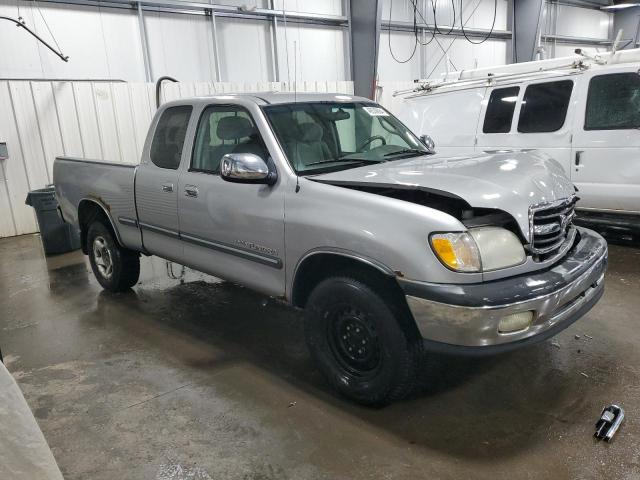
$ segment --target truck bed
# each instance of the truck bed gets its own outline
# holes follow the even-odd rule
[[[134,185],[137,165],[91,160],[74,157],[57,157],[54,162],[53,177],[57,197],[64,220],[78,227],[78,210],[80,203],[87,200],[101,205],[110,218],[116,234],[123,246],[136,250],[141,249],[142,245],[140,233],[137,225],[124,224],[119,221],[120,218],[137,219],[135,204]]]

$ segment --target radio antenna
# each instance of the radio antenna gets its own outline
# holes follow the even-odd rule
[[[297,73],[297,41],[294,41],[294,103],[297,103],[297,86],[298,82]]]

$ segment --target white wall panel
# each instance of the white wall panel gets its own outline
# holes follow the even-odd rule
[[[383,31],[381,34],[379,55],[378,60],[378,77],[380,81],[390,81],[411,80],[420,78],[421,74],[420,64],[421,46],[417,45],[414,56],[409,60],[413,50],[415,42],[413,34],[401,32],[393,32]]]
[[[295,11],[299,12],[324,14],[333,15],[343,15],[343,0],[274,0],[274,8],[280,10]]]
[[[67,63],[63,62],[24,30],[13,27],[4,21],[0,30],[0,52],[2,59],[0,66],[0,76],[7,78],[118,78],[141,81],[144,77],[136,14],[127,10],[38,3],[20,1],[20,13],[29,27],[50,43],[54,43],[42,17],[44,17],[63,53],[71,58]],[[0,0],[0,15],[18,18],[16,0]]]
[[[488,40],[479,45],[470,43],[463,37],[438,35],[426,46],[418,45],[415,56],[407,63],[399,63],[393,59],[389,51],[388,32],[384,32],[381,41],[381,46],[379,55],[378,76],[380,81],[406,81],[426,77],[438,77],[447,70],[447,56],[450,60],[449,71],[474,68],[475,66],[482,67],[505,64],[507,56],[507,41],[496,39]],[[391,32],[391,44],[395,57],[400,60],[406,60],[413,48],[414,38],[412,34],[397,32]],[[421,72],[420,66],[421,57],[425,58],[424,63],[427,71]]]
[[[349,77],[347,70],[348,47],[347,30],[343,29],[288,23],[286,32],[282,22],[280,22],[278,32],[278,48],[280,79],[284,81],[292,80],[296,78],[300,81],[311,79],[325,81],[339,81]]]
[[[233,18],[216,18],[217,34],[218,38],[222,76],[226,81],[235,82],[242,82],[248,79],[264,81],[274,78],[272,53],[270,43],[270,23],[265,21],[233,19]]]
[[[0,237],[37,232],[34,211],[24,204],[28,191],[42,187],[51,182],[51,165],[54,158],[62,154],[127,163],[137,163],[144,144],[149,124],[155,111],[155,85],[147,83],[57,82],[0,81],[0,140],[8,143],[9,159],[0,161]],[[262,82],[255,81],[230,83],[165,83],[163,90],[163,101],[212,93],[266,90],[291,90],[293,86],[285,83]],[[326,91],[353,94],[353,83],[344,81],[306,81],[298,83],[298,91]]]
[[[80,136],[82,141],[84,156],[91,159],[97,159],[104,158],[96,112],[93,88],[91,83],[87,82],[75,82],[73,86],[76,110],[78,119]]]
[[[24,204],[28,192],[36,186],[30,186],[27,174],[24,155],[21,148],[21,144],[17,128],[17,123],[14,113],[14,107],[8,82],[0,82],[0,135],[2,135],[2,141],[6,141],[9,153],[9,159],[1,161],[4,172],[4,181],[8,194],[8,202],[12,210],[0,212],[0,216],[12,216],[15,227],[15,234],[19,235],[36,231],[35,217],[32,209]]]
[[[83,143],[79,125],[79,120],[74,92],[72,83],[66,82],[51,82],[53,100],[55,103],[60,131],[60,136],[62,148],[61,150],[65,155],[74,156],[85,156]],[[47,83],[49,82],[34,82],[34,84]]]
[[[32,94],[30,84],[25,82],[11,82],[9,85],[10,94],[13,105],[14,117],[17,130],[20,150],[25,159],[30,159],[25,164],[28,181],[30,185],[45,185],[50,183],[50,176],[47,170],[37,118]]]
[[[36,119],[38,130],[40,134],[46,167],[49,179],[52,179],[52,173],[53,161],[56,155],[63,150],[62,145],[62,139],[59,133],[60,127],[54,94],[51,83],[45,82],[35,82],[31,84],[31,91],[36,113]]]
[[[607,39],[609,35],[609,27],[612,20],[610,13],[592,9],[582,8],[564,5],[557,5],[558,12],[557,25],[556,27],[558,35],[567,36]]]
[[[204,16],[150,12],[145,12],[145,24],[150,47],[151,67],[155,79],[166,74],[184,81],[193,81],[210,80],[213,76],[214,69],[213,58],[213,52],[210,20]]]

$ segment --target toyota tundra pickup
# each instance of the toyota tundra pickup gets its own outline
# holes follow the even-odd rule
[[[104,289],[118,291],[130,288],[138,281],[140,255],[154,255],[279,298],[304,310],[305,337],[314,360],[333,386],[344,395],[364,404],[383,404],[403,397],[412,389],[426,349],[468,353],[496,353],[528,345],[555,335],[588,312],[602,296],[608,245],[597,233],[572,225],[577,193],[558,163],[540,153],[515,151],[442,158],[383,107],[369,100],[348,95],[263,93],[204,97],[171,102],[160,107],[152,122],[140,161],[135,166],[59,156],[54,163],[55,189],[64,219],[77,226],[95,276]]]

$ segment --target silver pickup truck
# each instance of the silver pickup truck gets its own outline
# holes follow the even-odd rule
[[[164,104],[155,115],[138,166],[64,157],[54,160],[54,183],[64,219],[80,228],[83,249],[101,286],[114,292],[132,287],[139,278],[139,255],[155,255],[271,295],[305,310],[305,334],[312,356],[335,388],[352,399],[366,404],[381,404],[401,398],[413,388],[424,349],[471,353],[501,352],[550,338],[589,311],[602,295],[607,258],[607,243],[594,232],[572,225],[576,191],[557,163],[538,153],[510,152],[446,158],[434,154],[426,144],[381,106],[364,98],[329,94],[256,93],[195,98]]]

